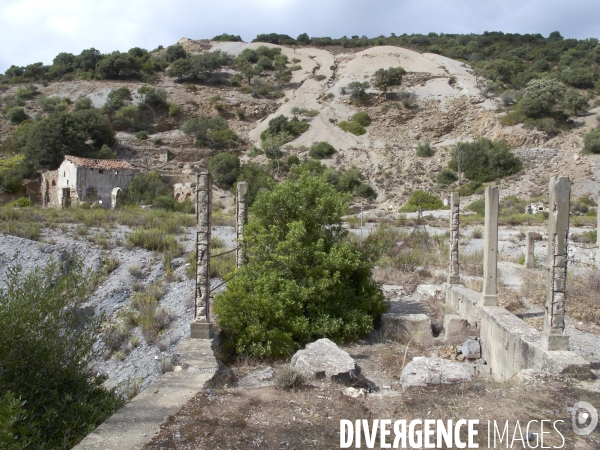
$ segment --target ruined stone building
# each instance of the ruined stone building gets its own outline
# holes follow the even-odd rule
[[[44,206],[57,207],[63,207],[76,206],[82,202],[97,203],[107,208],[114,208],[120,199],[123,190],[127,188],[133,179],[134,175],[134,168],[124,160],[89,159],[66,155],[58,170],[43,173],[41,187],[42,199]]]

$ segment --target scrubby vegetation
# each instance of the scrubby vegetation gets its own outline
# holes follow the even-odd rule
[[[100,322],[80,309],[94,284],[94,278],[83,270],[81,262],[75,259],[66,267],[53,262],[42,269],[25,274],[19,267],[10,271],[6,288],[0,292],[0,388],[2,394],[0,398],[0,448],[40,448],[69,449],[123,405],[122,400],[112,391],[106,390],[102,385],[103,380],[87,370]]]

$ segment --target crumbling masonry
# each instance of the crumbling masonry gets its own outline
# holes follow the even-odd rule
[[[236,254],[236,268],[242,266],[245,262],[243,250],[243,239],[244,227],[247,222],[247,204],[248,182],[238,182],[237,187],[236,217],[236,237],[237,241]]]

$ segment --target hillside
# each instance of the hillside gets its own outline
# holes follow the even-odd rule
[[[600,155],[582,155],[584,134],[596,126],[597,106],[581,117],[572,116],[570,126],[559,133],[543,131],[529,124],[504,125],[500,122],[509,110],[501,98],[490,93],[479,69],[473,69],[469,64],[436,54],[387,45],[358,48],[284,46],[261,42],[246,43],[240,42],[195,41],[183,37],[178,43],[191,55],[218,51],[237,57],[245,50],[267,46],[287,56],[290,79],[278,89],[274,71],[263,71],[260,76],[263,82],[274,87],[269,93],[258,94],[244,81],[230,82],[238,70],[226,66],[204,81],[181,82],[158,69],[149,80],[155,84],[129,79],[77,80],[34,83],[39,92],[38,96],[23,101],[25,113],[31,118],[45,117],[50,113],[43,110],[39,97],[67,97],[70,102],[66,110],[71,111],[76,100],[87,96],[95,108],[104,107],[110,92],[120,87],[128,87],[133,94],[132,103],[140,106],[145,96],[135,93],[143,86],[166,90],[166,103],[179,106],[179,114],[171,115],[155,110],[143,117],[149,139],[137,139],[135,129],[117,126],[114,147],[117,155],[143,170],[159,169],[170,183],[190,181],[192,173],[206,166],[208,157],[222,151],[237,153],[244,162],[253,161],[267,167],[269,162],[265,155],[253,156],[252,148],[261,146],[260,136],[272,119],[282,114],[292,118],[294,109],[313,110],[312,116],[299,114],[300,119],[309,124],[308,130],[286,144],[282,161],[289,155],[298,155],[301,161],[308,159],[309,148],[316,142],[327,140],[337,151],[332,158],[321,160],[325,165],[343,172],[353,167],[360,168],[364,183],[372,185],[377,195],[373,205],[396,210],[417,189],[428,190],[442,196],[457,186],[441,187],[434,178],[447,165],[454,143],[486,137],[492,140],[504,139],[525,163],[523,172],[498,182],[504,195],[512,194],[526,198],[539,196],[545,192],[548,176],[567,173],[574,182],[573,192],[576,197],[588,193],[596,198],[600,183]],[[224,146],[196,145],[193,137],[181,131],[187,119],[200,116],[224,118],[239,139]],[[401,85],[391,88],[386,100],[380,91],[372,87],[366,88],[367,100],[356,101],[345,88],[352,82],[371,81],[377,69],[402,66],[406,72]],[[357,136],[343,130],[336,125],[359,111],[367,112],[372,121],[363,135]],[[5,78],[0,101],[6,110],[24,84],[7,84]],[[4,156],[10,156],[6,143],[18,127],[9,123],[5,115],[0,120],[0,137],[3,141]],[[418,145],[430,141],[435,151],[434,157],[424,158],[415,156]],[[169,163],[159,161],[159,150],[166,147],[175,155]],[[35,197],[37,184],[25,183],[27,195]],[[590,105],[599,105],[597,92],[589,89]],[[10,195],[2,195],[2,203],[23,195],[23,191]],[[154,58],[164,57],[165,49],[151,52]],[[271,171],[278,179],[286,175],[277,173],[276,166],[271,165]],[[408,93],[414,94],[410,101],[402,100]]]

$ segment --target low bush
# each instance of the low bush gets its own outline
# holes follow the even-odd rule
[[[376,198],[377,196],[376,192],[373,187],[367,184],[361,183],[356,189],[356,195],[357,195],[364,198]]]
[[[369,126],[371,123],[371,119],[368,113],[364,112],[365,111],[362,111],[355,113],[351,118],[352,121],[356,122],[362,126],[365,127]]]
[[[416,190],[411,196],[407,202],[404,206],[400,208],[400,212],[412,212],[420,210],[432,210],[443,209],[444,207],[442,200],[438,197],[433,194],[420,190]]]
[[[309,157],[316,159],[321,159],[329,157],[336,152],[335,148],[327,142],[322,141],[320,142],[314,143],[309,152]]]
[[[420,157],[430,157],[434,156],[435,152],[435,151],[428,140],[427,142],[423,143],[419,143],[417,148],[416,155]]]
[[[17,125],[29,118],[23,107],[18,106],[12,108],[7,111],[6,115],[8,119],[10,124]]]
[[[363,135],[366,133],[366,129],[361,125],[357,122],[351,121],[340,121],[337,123],[338,127],[347,132],[349,132],[353,134],[358,136]]]
[[[595,129],[585,134],[584,139],[584,153],[592,153],[596,154],[600,153],[600,129]]]
[[[458,177],[456,173],[449,169],[445,168],[437,175],[436,179],[438,183],[442,186],[447,186],[453,183],[458,180]]]

